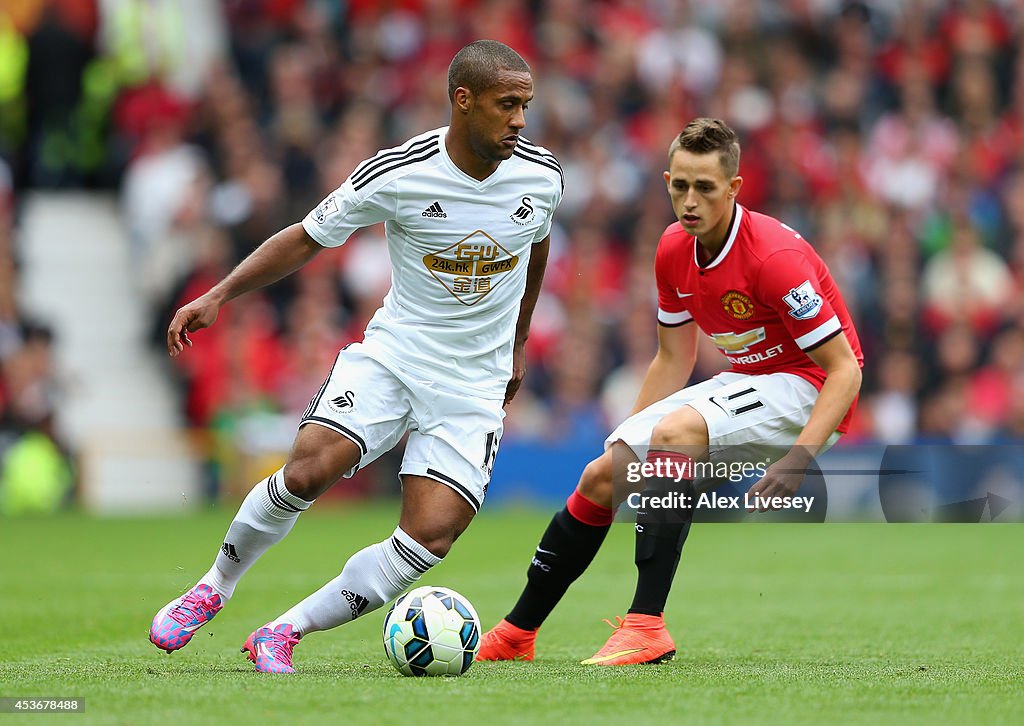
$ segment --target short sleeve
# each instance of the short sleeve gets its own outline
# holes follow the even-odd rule
[[[305,216],[302,222],[303,227],[311,237],[324,247],[336,247],[342,245],[358,229],[376,224],[394,218],[397,204],[394,189],[394,182],[368,188],[355,192],[351,180],[347,180],[341,186],[330,194]]]
[[[819,270],[806,255],[797,250],[782,250],[765,259],[759,275],[759,297],[778,314],[799,348],[806,352],[814,349],[841,332],[842,326],[838,316],[827,299],[822,293],[822,274],[827,275],[827,270]]]
[[[665,243],[664,238],[658,248],[655,261],[655,274],[658,293],[658,321],[660,325],[667,327],[676,327],[693,321],[693,316],[687,309],[685,304],[686,296],[681,297],[677,290],[678,265],[675,260],[676,256]]]
[[[554,214],[561,202],[563,194],[563,190],[561,184],[556,184],[554,188],[550,210],[533,240],[533,245],[542,242],[551,232],[554,219]]]

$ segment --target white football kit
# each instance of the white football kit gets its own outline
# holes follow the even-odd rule
[[[363,453],[357,469],[372,462],[410,432],[401,473],[431,477],[452,487],[477,510],[482,502],[501,435],[505,389],[512,372],[513,340],[533,245],[547,238],[563,189],[561,169],[551,153],[521,137],[512,156],[481,182],[458,169],[445,150],[446,126],[417,136],[401,146],[383,151],[358,166],[348,179],[304,218],[303,228],[324,247],[339,247],[357,229],[383,221],[393,270],[391,289],[365,331],[364,341],[343,348],[328,379],[310,404],[300,424],[315,423],[332,429],[353,440]]]

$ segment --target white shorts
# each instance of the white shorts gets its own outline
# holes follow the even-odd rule
[[[709,437],[709,457],[713,462],[741,458],[751,461],[767,458],[775,460],[793,445],[807,422],[819,392],[810,382],[795,374],[781,373],[758,375],[723,372],[706,381],[683,389],[647,407],[620,424],[605,440],[606,449],[621,440],[629,446],[640,461],[645,459],[654,426],[666,415],[686,405],[696,409],[706,421]],[[840,436],[835,432],[826,444],[831,447]]]
[[[449,486],[466,500],[475,510],[479,510],[485,496],[503,429],[504,412],[501,400],[487,400],[439,389],[434,382],[396,373],[364,353],[361,344],[355,343],[345,347],[339,354],[330,374],[307,408],[299,427],[311,422],[333,430],[356,443],[362,454],[358,465],[344,476],[350,476],[396,446],[404,434],[409,433],[400,473],[431,478]]]

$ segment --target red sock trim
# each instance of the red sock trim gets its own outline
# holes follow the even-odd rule
[[[664,614],[654,615],[639,613],[628,611],[626,616],[625,621],[631,625],[644,627],[665,628],[664,618]]]
[[[507,618],[503,618],[499,624],[502,630],[506,631],[506,634],[521,639],[532,639],[536,637],[537,629],[530,630],[519,627],[510,622]]]
[[[608,526],[613,522],[615,514],[614,510],[600,505],[590,500],[580,493],[577,488],[570,496],[567,501],[567,508],[570,515],[581,522],[590,526]]]
[[[671,467],[667,469],[673,478],[677,476],[676,472],[683,471],[682,478],[690,480],[694,479],[693,462],[692,457],[680,452],[657,449],[652,448],[648,450],[646,461],[649,463],[656,464],[662,461],[662,467]]]

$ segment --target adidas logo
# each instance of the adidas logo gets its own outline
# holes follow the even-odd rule
[[[447,218],[448,215],[444,212],[439,203],[436,201],[421,213],[423,217],[434,218]]]
[[[340,593],[348,602],[352,615],[353,620],[360,616],[369,604],[369,600],[363,596],[345,589]]]
[[[232,543],[224,542],[222,545],[222,552],[225,556],[231,560],[236,563],[240,563],[240,559],[237,554],[235,547]]]

